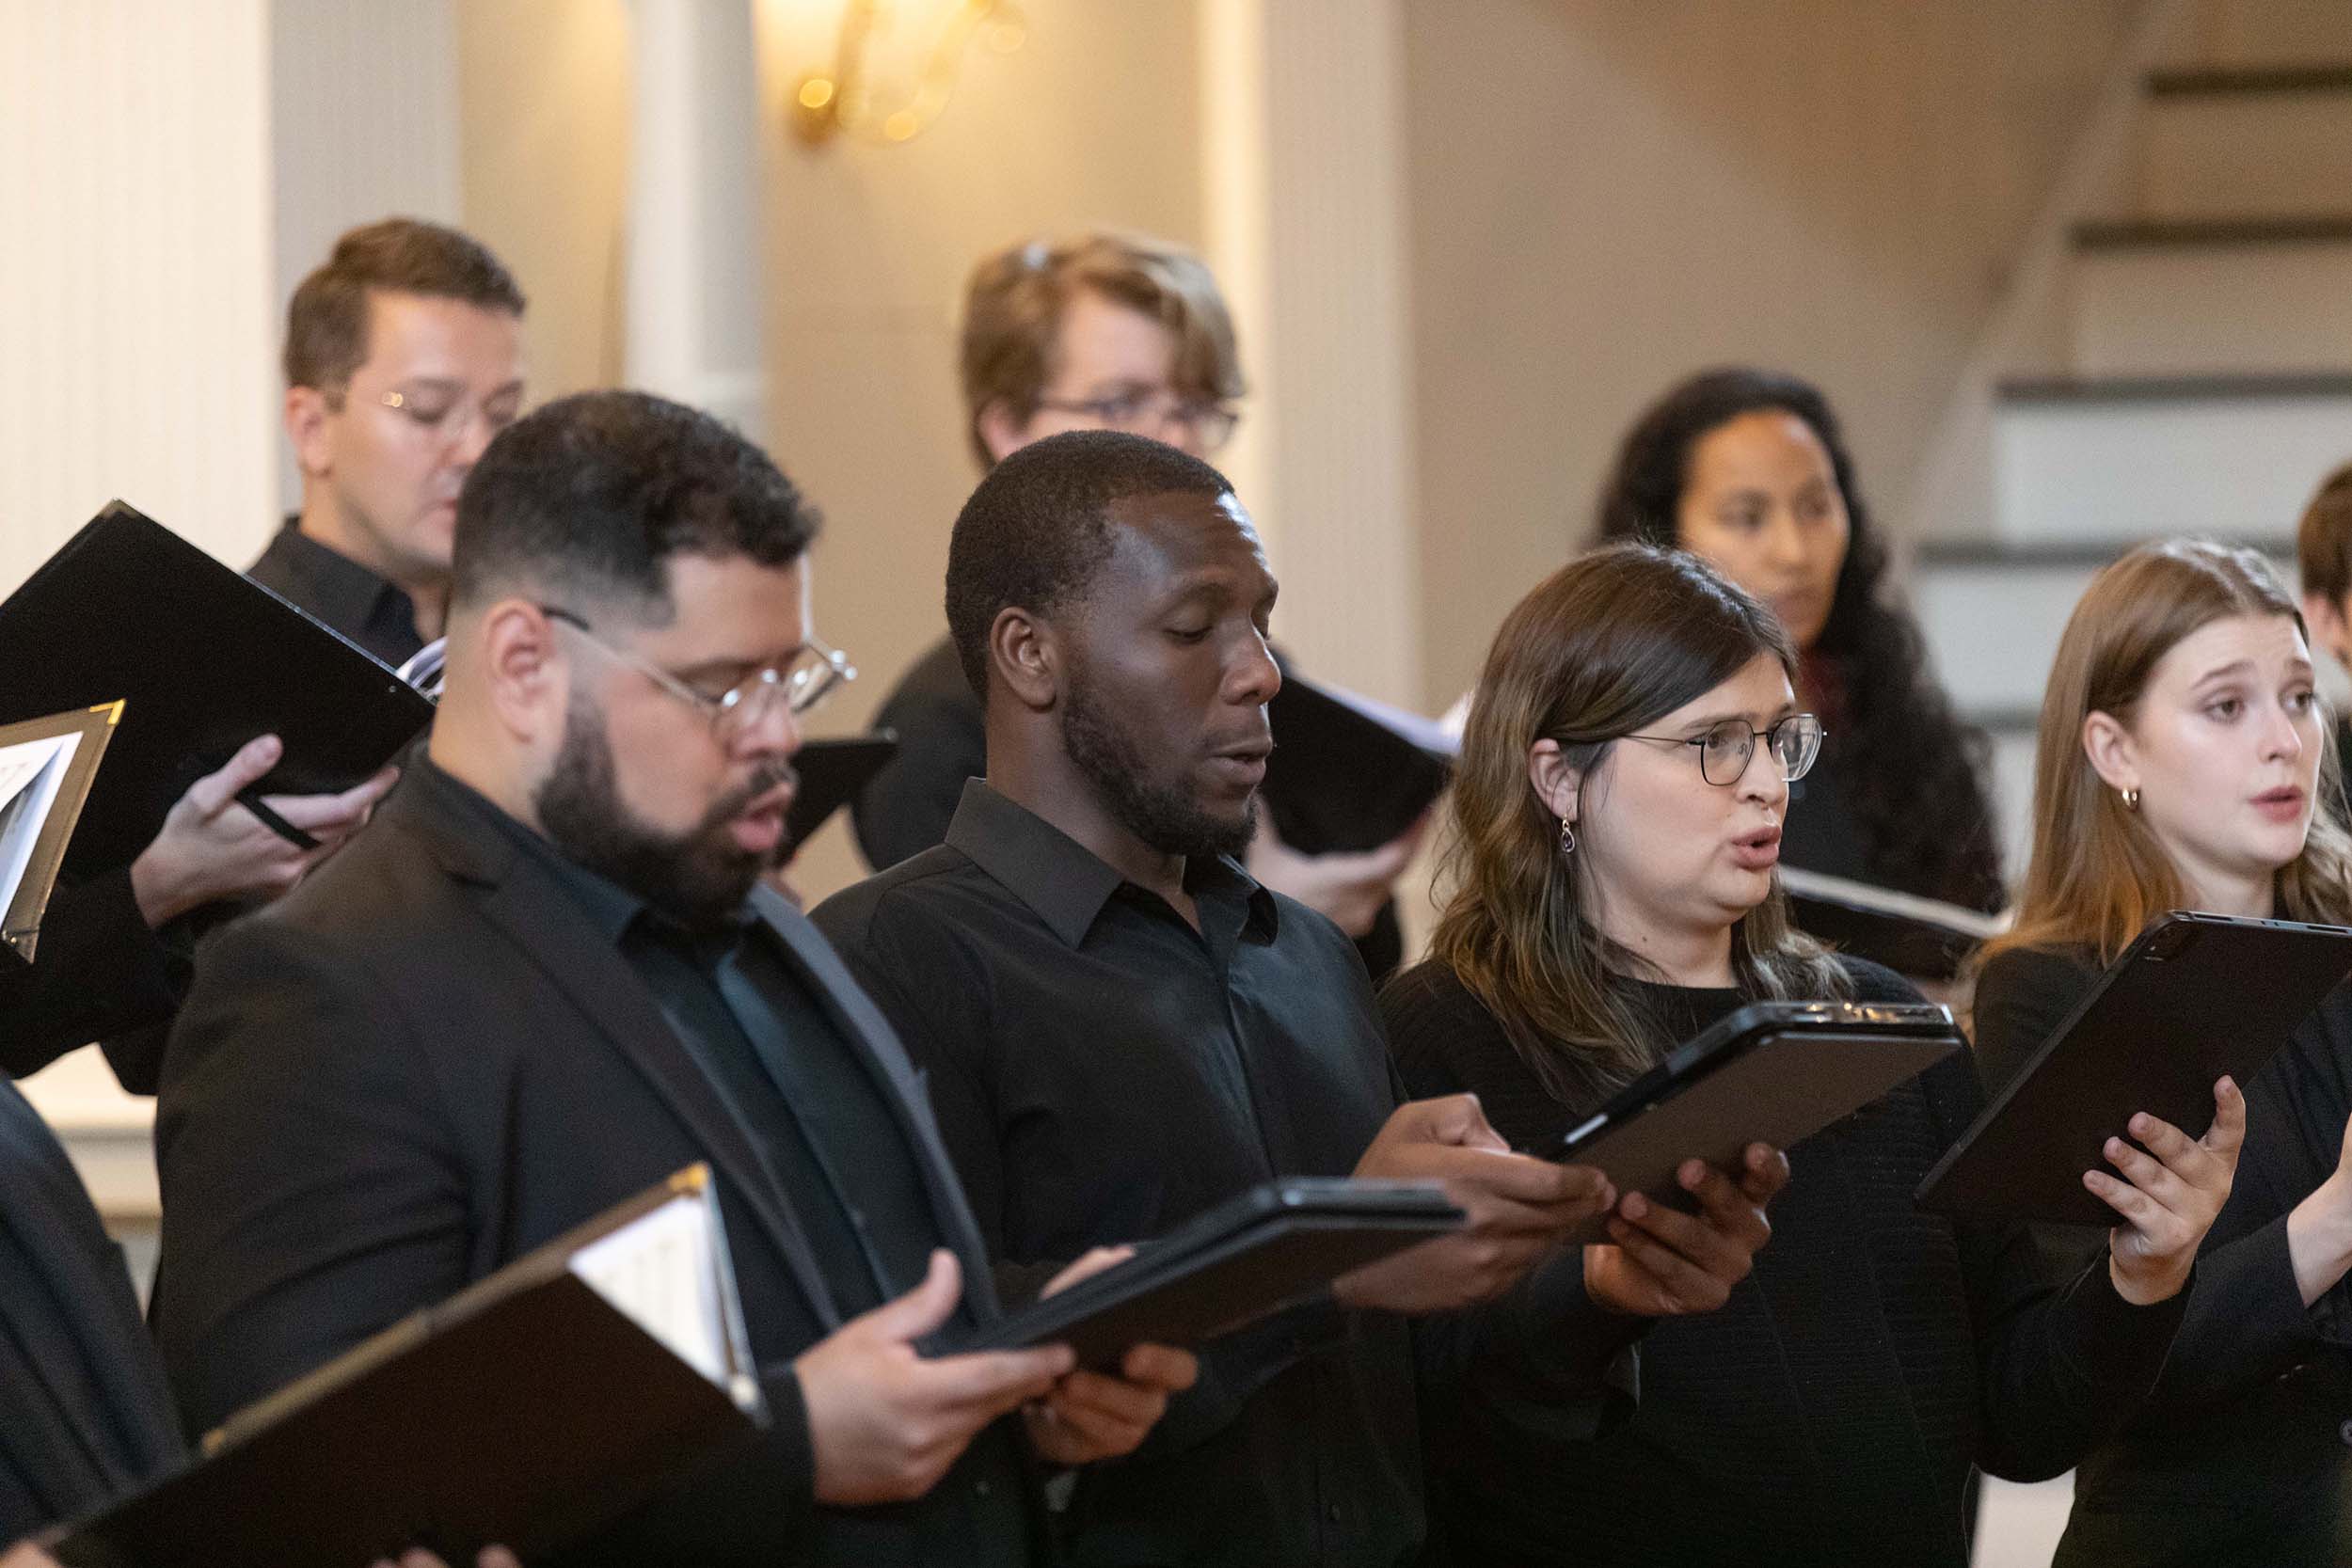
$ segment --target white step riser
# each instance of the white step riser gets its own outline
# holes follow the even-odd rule
[[[2140,140],[2139,215],[2162,218],[2321,215],[2340,213],[2352,204],[2352,91],[2154,97],[2148,102]]]
[[[2027,865],[2031,841],[2031,799],[2036,736],[2031,730],[1997,732],[1994,736],[1991,785],[2003,873],[2012,890],[2022,881]]]
[[[2352,371],[2352,240],[2094,250],[2077,255],[2072,268],[2074,369],[2083,376],[2240,374]]]
[[[1940,681],[1963,712],[2029,711],[2038,708],[2065,623],[2099,568],[2095,565],[2006,566],[1930,562],[1917,572],[1912,600]],[[2293,559],[2272,559],[2280,583],[2293,593],[2297,583]]]
[[[2125,544],[2180,533],[2269,539],[2289,536],[2320,480],[2352,456],[2352,394],[2111,402],[2005,402],[1995,413],[1995,535],[2007,542],[2112,541]]]
[[[2352,57],[2352,8],[2339,0],[2203,0],[2180,34],[2169,63],[2195,66],[2237,66],[2304,62]]]

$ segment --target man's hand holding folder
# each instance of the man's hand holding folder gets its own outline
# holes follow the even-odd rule
[[[1736,1178],[1701,1166],[1687,1187],[1701,1202],[1697,1215],[1681,1215],[1632,1194],[1620,1198],[1599,1169],[1515,1154],[1486,1120],[1474,1095],[1463,1094],[1399,1106],[1358,1164],[1355,1176],[1437,1180],[1470,1217],[1468,1228],[1344,1275],[1333,1288],[1342,1304],[1414,1313],[1448,1310],[1491,1299],[1508,1289],[1593,1216],[1614,1210],[1609,1223],[1616,1245],[1585,1250],[1585,1291],[1598,1306],[1628,1315],[1656,1316],[1712,1310],[1746,1275],[1771,1230],[1763,1210],[1788,1179],[1786,1156],[1758,1144],[1748,1151],[1748,1167]]]
[[[1042,1401],[1046,1415],[1031,1418],[1028,1427],[1042,1457],[1055,1464],[1078,1465],[1133,1450],[1165,1408],[1167,1395],[1191,1386],[1196,1365],[1189,1353],[1144,1345],[1128,1352],[1124,1381],[1076,1370],[1074,1354],[1064,1345],[923,1358],[914,1342],[946,1323],[961,1291],[954,1255],[939,1250],[918,1288],[851,1321],[795,1360],[815,1453],[817,1497],[825,1504],[853,1506],[909,1500],[928,1493],[980,1431],[1004,1415]],[[1054,1288],[1066,1286],[1120,1259],[1113,1249],[1089,1255],[1055,1278]]]
[[[359,829],[398,777],[398,769],[389,766],[354,787],[335,794],[269,797],[262,806],[311,840],[310,847],[299,846],[237,799],[277,766],[284,750],[276,736],[262,736],[246,744],[220,768],[197,780],[172,807],[155,839],[133,862],[130,877],[140,911],[151,927],[214,900],[280,895]]]

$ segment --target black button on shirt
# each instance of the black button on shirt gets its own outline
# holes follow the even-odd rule
[[[946,844],[828,901],[814,915],[930,1073],[934,1108],[993,1256],[1030,1285],[1089,1247],[1150,1238],[1273,1174],[1344,1175],[1394,1106],[1385,1042],[1361,965],[1335,926],[1262,889],[1230,860],[1194,860],[1185,877],[1200,929],[1042,820],[977,781],[968,785]],[[1411,1341],[1402,1321],[1325,1305],[1297,1309],[1205,1350],[1200,1386],[1178,1402],[1137,1456],[1081,1472],[1068,1517],[1078,1564],[1390,1565],[1409,1559],[1422,1533]]]
[[[364,565],[299,531],[298,518],[289,516],[246,576],[283,597],[389,665],[399,667],[424,646],[416,623],[414,603],[406,593]]]

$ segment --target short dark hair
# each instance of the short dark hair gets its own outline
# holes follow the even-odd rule
[[[524,295],[508,271],[482,243],[455,230],[412,218],[394,217],[351,230],[339,238],[327,261],[303,279],[291,300],[281,359],[288,387],[315,387],[338,401],[366,355],[371,291],[395,292],[464,302],[485,309],[521,316],[527,308]]]
[[[968,499],[953,526],[946,584],[946,606],[950,630],[966,679],[986,702],[989,630],[1004,609],[1017,607],[1048,616],[1083,591],[1112,550],[1110,507],[1123,500],[1169,493],[1221,497],[1233,491],[1231,483],[1210,464],[1165,444],[1129,433],[1086,430],[1058,434],[1023,447],[993,467]]]
[[[2340,607],[2347,592],[2352,592],[2352,464],[2345,465],[2328,477],[2314,495],[2298,525],[2297,556],[2302,590]]]
[[[454,530],[453,604],[474,606],[521,586],[571,592],[598,602],[622,601],[649,621],[663,623],[671,613],[667,563],[674,556],[747,557],[764,566],[783,567],[803,557],[819,531],[819,516],[761,448],[724,423],[692,408],[638,391],[601,390],[559,399],[518,420],[490,442],[464,483]]]

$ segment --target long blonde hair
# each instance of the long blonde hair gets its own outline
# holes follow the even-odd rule
[[[2057,652],[2040,715],[2034,776],[2033,846],[2012,930],[1989,944],[1979,962],[2010,947],[2089,947],[2107,963],[2157,914],[2185,903],[2185,884],[2147,822],[2099,778],[2083,746],[2085,723],[2097,711],[2130,726],[2156,664],[2175,645],[2214,621],[2238,615],[2288,616],[2305,632],[2296,603],[2256,552],[2202,540],[2173,540],[2137,547],[2100,572],[2074,609]],[[2330,737],[2323,724],[2321,783],[2303,852],[2278,873],[2279,900],[2291,918],[2344,924],[2352,913],[2352,840],[2335,816],[2337,765]]]
[[[1614,741],[1698,699],[1766,654],[1793,673],[1796,654],[1780,624],[1760,605],[1692,555],[1634,543],[1603,547],[1574,560],[1535,589],[1507,615],[1490,650],[1472,702],[1450,802],[1444,875],[1453,889],[1433,939],[1433,952],[1498,1021],[1516,1051],[1555,1097],[1572,1101],[1633,1078],[1671,1046],[1612,982],[1613,974],[1640,974],[1645,965],[1590,924],[1581,909],[1583,856],[1561,853],[1559,828],[1529,783],[1526,758],[1536,740],[1555,739],[1568,766],[1589,773]],[[1792,929],[1778,885],[1733,927],[1732,964],[1741,990],[1756,997],[1841,997],[1851,988],[1821,946]]]

